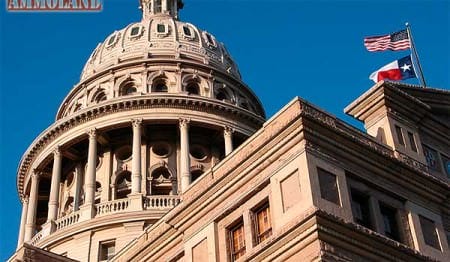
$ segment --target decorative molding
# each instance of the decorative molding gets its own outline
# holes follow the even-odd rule
[[[133,128],[140,128],[143,121],[143,119],[142,118],[139,118],[135,119],[131,119],[131,121]]]
[[[233,128],[229,126],[225,126],[224,129],[224,136],[232,136],[232,134],[233,134],[235,130]]]
[[[54,156],[54,157],[58,157],[61,156],[61,148],[58,144],[53,150],[52,152]]]
[[[91,139],[96,139],[97,134],[97,130],[98,129],[95,128],[91,129],[85,132],[88,134],[90,140]]]
[[[190,118],[179,118],[179,127],[182,128],[189,128]]]

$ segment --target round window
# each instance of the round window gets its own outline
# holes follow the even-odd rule
[[[154,144],[152,147],[152,152],[156,155],[160,157],[167,157],[170,153],[170,145],[166,143],[159,142],[159,143]]]
[[[190,153],[192,157],[198,160],[203,160],[207,158],[208,153],[206,149],[202,146],[198,145],[193,145],[190,150]]]
[[[130,146],[125,146],[116,151],[116,158],[123,161],[128,160],[132,155],[132,151]]]

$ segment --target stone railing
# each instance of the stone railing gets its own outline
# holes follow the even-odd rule
[[[180,202],[180,197],[177,195],[156,195],[152,196],[146,196],[144,200],[144,209],[148,210],[149,209],[165,209],[172,208],[179,204]]]
[[[120,199],[107,202],[100,203],[95,205],[96,209],[96,215],[99,216],[106,214],[119,212],[124,211],[128,209],[130,203],[128,198],[123,198],[125,199]]]
[[[35,235],[34,236],[29,242],[29,244],[33,245],[34,246],[36,245],[43,236],[43,232],[42,230]]]
[[[56,226],[56,230],[59,230],[66,227],[74,224],[78,222],[80,218],[81,214],[81,212],[80,211],[76,211],[76,212],[69,214],[55,221]]]

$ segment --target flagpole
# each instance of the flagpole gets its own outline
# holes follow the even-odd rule
[[[407,22],[405,23],[406,27],[409,39],[410,39],[412,52],[413,52],[413,55],[418,66],[419,72],[419,77],[421,84],[425,89],[426,85],[426,84],[419,58],[418,54],[416,50],[412,35],[409,23]]]

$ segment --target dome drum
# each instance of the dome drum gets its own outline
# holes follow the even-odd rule
[[[150,95],[161,92],[155,92],[155,88],[161,83],[165,85],[168,90],[161,90],[170,94],[175,94],[192,95],[186,88],[193,84],[198,85],[198,95],[208,98],[227,101],[238,106],[243,103],[248,105],[245,109],[264,117],[264,112],[261,105],[255,95],[243,84],[229,79],[220,75],[211,77],[211,71],[187,68],[180,69],[177,65],[153,65],[148,67],[137,66],[133,67],[119,69],[114,72],[110,72],[90,81],[86,82],[74,88],[64,101],[59,110],[57,116],[58,119],[72,114],[84,108],[92,107],[105,100],[113,100],[121,97],[125,95]],[[127,86],[132,87],[134,91],[124,90]],[[216,95],[223,92],[224,97]],[[236,103],[239,99],[240,103]]]

